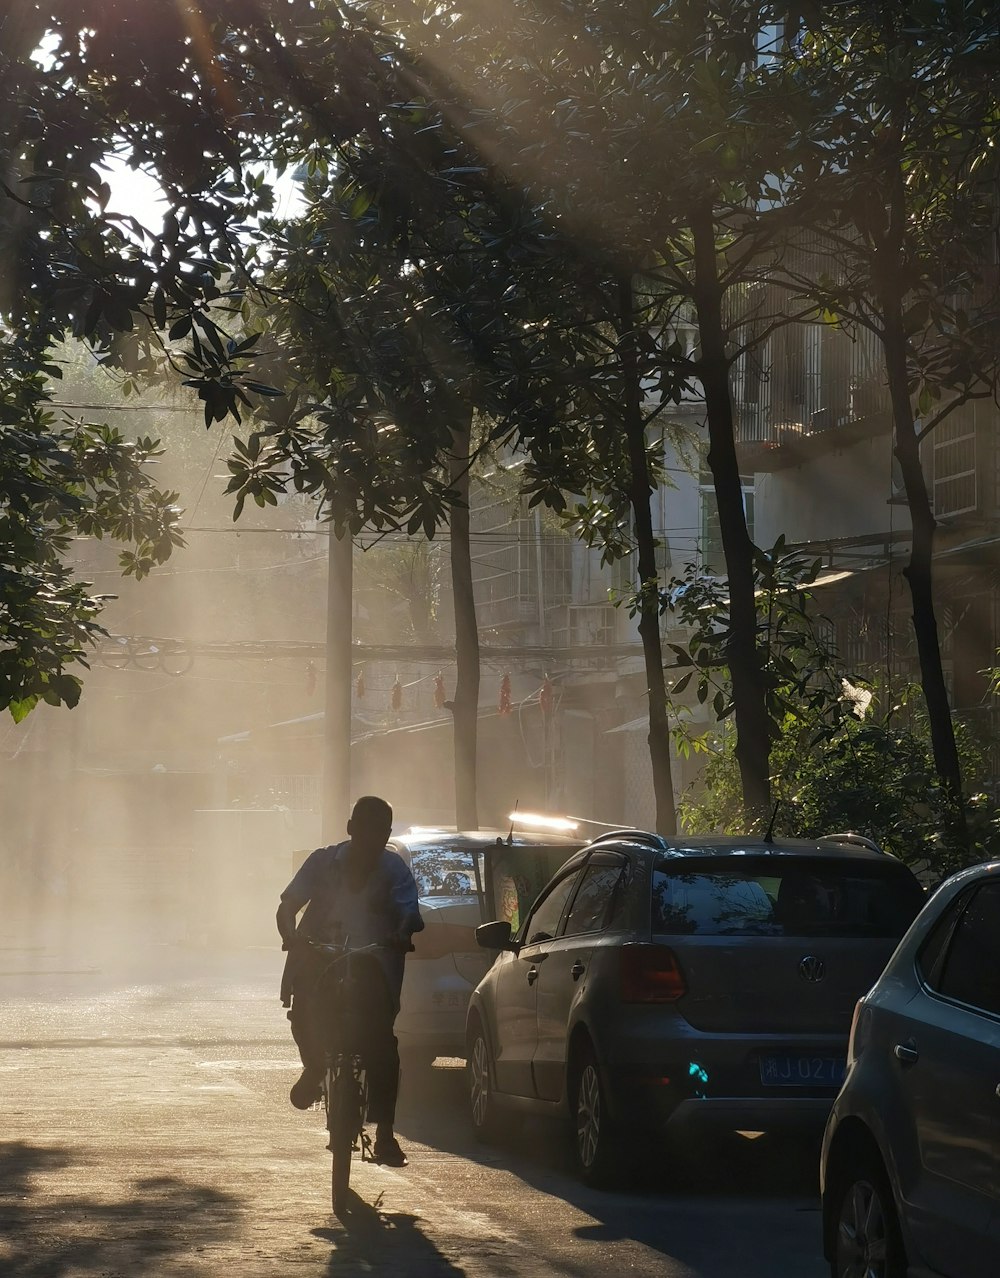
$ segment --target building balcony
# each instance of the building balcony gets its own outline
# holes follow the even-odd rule
[[[842,400],[812,408],[800,403],[773,404],[765,401],[756,403],[735,402],[737,452],[741,470],[746,473],[775,471],[794,466],[876,435],[891,432],[892,423],[887,390],[877,384],[863,383],[851,388]]]

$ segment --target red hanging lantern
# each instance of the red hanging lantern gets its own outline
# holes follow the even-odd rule
[[[505,673],[502,678],[499,691],[498,712],[500,716],[508,715],[512,712],[511,691],[511,684],[509,674]]]
[[[358,700],[363,699],[366,693],[366,686],[364,670],[362,667],[357,676],[355,683],[355,695]]]
[[[391,696],[390,700],[391,708],[394,712],[398,712],[402,708],[403,687],[400,681],[399,675],[397,674],[391,690]]]
[[[446,698],[445,684],[442,673],[438,672],[434,679],[433,699],[435,707],[439,709],[443,708]]]
[[[547,676],[539,692],[539,703],[542,713],[547,716],[551,713],[553,708],[554,694],[553,685]]]

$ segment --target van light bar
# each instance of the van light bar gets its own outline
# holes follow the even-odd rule
[[[578,830],[578,823],[565,817],[559,817],[533,813],[513,812],[507,818],[514,824],[566,832]]]

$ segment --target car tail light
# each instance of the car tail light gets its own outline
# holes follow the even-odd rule
[[[865,1000],[861,999],[856,1004],[852,1019],[848,1043],[847,1058],[848,1066],[854,1062],[863,1049],[866,1037],[869,1018],[865,1013]]]
[[[647,944],[627,944],[621,947],[621,996],[624,1003],[672,1003],[683,997],[687,991],[685,980],[674,952],[666,946]]]

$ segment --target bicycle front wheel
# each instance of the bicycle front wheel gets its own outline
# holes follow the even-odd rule
[[[331,1188],[333,1213],[337,1214],[346,1208],[349,1191],[352,1152],[359,1125],[362,1100],[359,1082],[350,1069],[345,1066],[333,1079],[329,1115],[330,1150],[332,1155]]]

